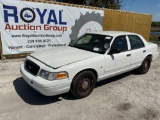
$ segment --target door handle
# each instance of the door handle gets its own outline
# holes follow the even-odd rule
[[[130,54],[125,55],[128,57],[132,55]]]
[[[143,53],[147,52],[145,51],[147,50],[143,50]]]

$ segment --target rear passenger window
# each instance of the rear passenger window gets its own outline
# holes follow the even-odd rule
[[[128,44],[127,43],[126,36],[120,36],[116,37],[112,44],[111,49],[119,49],[121,53],[122,52],[129,50],[128,49]]]
[[[135,35],[128,35],[129,40],[131,45],[131,48],[132,50],[137,49],[144,47],[144,44],[140,37]]]

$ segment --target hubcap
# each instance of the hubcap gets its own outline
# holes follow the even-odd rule
[[[82,84],[82,88],[85,89],[87,89],[89,85],[89,82],[88,81],[84,81]]]
[[[79,92],[84,93],[88,91],[91,86],[92,82],[91,78],[85,77],[87,78],[83,78],[80,80],[79,87]]]

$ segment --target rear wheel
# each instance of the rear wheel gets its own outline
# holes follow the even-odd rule
[[[146,57],[142,63],[142,65],[137,69],[138,73],[142,74],[146,74],[149,70],[151,63],[151,57]]]
[[[80,73],[73,79],[73,81],[71,85],[71,90],[70,90],[73,95],[78,98],[83,98],[88,96],[93,90],[95,86],[96,80],[96,78],[93,72],[89,71],[85,71]]]

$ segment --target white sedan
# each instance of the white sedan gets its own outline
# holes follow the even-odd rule
[[[55,48],[46,50],[39,52],[34,53],[28,56],[25,61],[21,66],[20,70],[23,77],[28,84],[43,95],[50,96],[56,95],[68,92],[70,91],[75,97],[79,98],[83,98],[89,95],[93,90],[97,81],[106,80],[111,77],[136,69],[140,74],[144,74],[148,72],[152,61],[157,58],[159,54],[157,45],[146,41],[141,35],[133,33],[128,32],[112,31],[103,31],[101,32],[91,32],[87,33],[80,37],[76,40],[71,42],[69,46]]]

